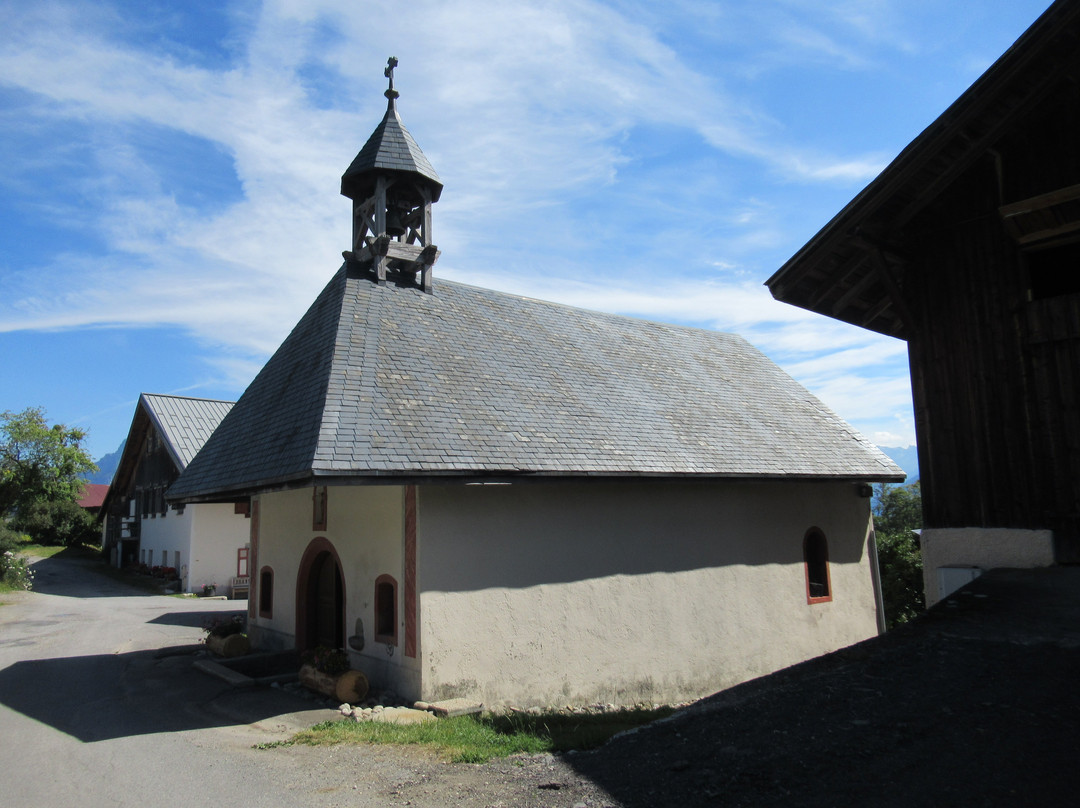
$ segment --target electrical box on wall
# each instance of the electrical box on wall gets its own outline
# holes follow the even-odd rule
[[[943,599],[981,575],[983,571],[980,567],[940,567],[938,571],[939,599]]]

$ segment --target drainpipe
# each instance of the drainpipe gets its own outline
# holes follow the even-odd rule
[[[879,559],[876,544],[876,532],[874,528],[872,514],[870,520],[870,529],[868,533],[868,549],[876,608],[876,616],[879,636],[886,633],[887,627],[884,609],[883,594],[879,565]]]

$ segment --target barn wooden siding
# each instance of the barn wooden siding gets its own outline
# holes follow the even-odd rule
[[[1053,249],[1080,235],[1076,230],[1021,245],[1003,222],[1000,207],[1080,183],[1080,151],[1074,134],[1080,130],[1080,92],[1074,84],[1063,87],[1003,137],[908,226],[904,241],[910,257],[903,278],[903,294],[916,326],[908,339],[924,501],[924,524],[936,527],[1010,527],[1054,529],[1061,562],[1080,560],[1080,292],[1033,299],[1030,266],[1033,251],[1070,264],[1062,271],[1080,274],[1075,248],[1058,258]],[[1062,231],[1062,221],[1048,221],[1045,232]]]

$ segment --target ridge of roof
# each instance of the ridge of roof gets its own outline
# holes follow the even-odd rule
[[[434,296],[412,288],[375,284],[356,263],[343,265],[170,490],[169,499],[186,501],[312,479],[441,478],[498,474],[539,477],[599,476],[902,479],[904,474],[887,457],[751,345],[736,335],[607,314],[440,280]]]

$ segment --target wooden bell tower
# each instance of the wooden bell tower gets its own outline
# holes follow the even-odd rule
[[[341,194],[353,200],[352,249],[343,253],[344,257],[370,266],[378,284],[384,285],[389,276],[401,285],[415,284],[429,294],[432,290],[432,268],[440,253],[432,241],[432,205],[441,195],[442,183],[434,169],[403,124],[397,111],[393,72],[399,61],[391,56],[384,73],[390,84],[384,95],[389,101],[384,118],[343,175],[341,181]]]

